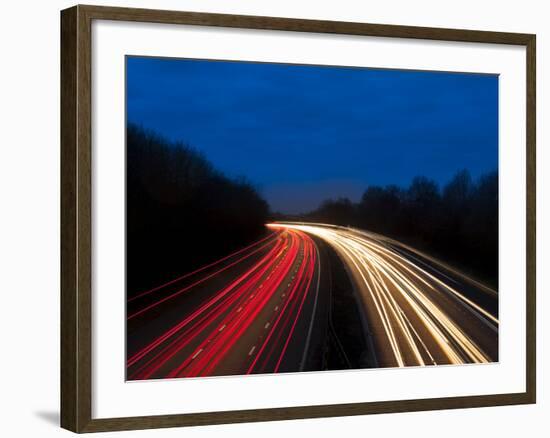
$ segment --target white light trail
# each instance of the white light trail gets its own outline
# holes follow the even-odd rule
[[[379,345],[386,345],[385,354],[392,365],[400,366],[433,364],[441,362],[454,364],[491,362],[490,358],[458,322],[471,321],[471,315],[480,320],[494,332],[498,330],[499,321],[493,315],[459,291],[389,246],[365,233],[349,229],[318,225],[319,224],[269,224],[273,228],[283,227],[300,230],[322,239],[335,249],[352,274],[357,289],[361,296],[369,322]],[[452,318],[445,309],[450,300],[459,305],[460,312]],[[468,317],[458,318],[466,313]]]

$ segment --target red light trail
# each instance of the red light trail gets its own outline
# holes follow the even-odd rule
[[[280,368],[311,290],[316,267],[317,250],[312,238],[302,231],[294,230],[278,230],[266,238],[212,264],[137,296],[131,300],[132,304],[147,300],[144,306],[128,314],[128,320],[139,319],[170,300],[175,300],[182,294],[201,293],[200,287],[207,281],[223,275],[226,280],[225,285],[168,329],[129,356],[127,362],[128,378],[132,380],[167,377],[171,378],[216,375],[221,365],[226,375],[228,366],[237,374],[264,372],[277,372]],[[163,291],[186,279],[191,279],[191,283],[175,290]],[[243,270],[253,256],[260,258]],[[233,278],[227,279],[234,271],[243,272]]]
[[[261,240],[205,266],[130,298],[127,302],[127,378],[131,380],[289,372],[324,369],[328,345],[329,310],[332,303],[331,263],[326,259],[329,247],[342,264],[365,322],[362,330],[369,347],[361,347],[360,354],[371,354],[368,366],[393,367],[493,362],[498,359],[498,293],[445,264],[397,241],[359,230],[320,224],[294,223],[268,224],[270,233]]]

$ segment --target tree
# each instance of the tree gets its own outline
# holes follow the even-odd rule
[[[430,242],[433,235],[439,229],[441,209],[440,211],[441,200],[438,185],[434,181],[422,176],[419,176],[414,178],[407,192],[406,197],[402,220],[404,221],[403,227],[407,233],[424,242]]]
[[[469,205],[474,187],[471,176],[468,170],[463,170],[458,172],[448,184],[444,187],[443,194],[443,200],[445,203],[446,208],[451,209],[457,213],[460,209],[465,208]]]
[[[127,131],[127,282],[129,295],[157,285],[173,276],[179,275],[209,262],[247,244],[264,233],[269,211],[268,205],[251,183],[243,179],[236,180],[228,178],[214,168],[202,154],[184,143],[168,141],[155,133],[129,123]]]
[[[468,170],[461,170],[440,190],[436,182],[423,176],[415,177],[407,189],[392,185],[384,187],[378,186],[369,186],[365,191],[360,201],[356,205],[347,199],[327,200],[316,210],[306,215],[306,219],[342,225],[357,225],[365,229],[387,235],[421,247],[425,250],[475,272],[496,286],[498,282],[498,172],[494,171],[482,176],[474,182]]]
[[[335,200],[330,199],[323,202],[317,210],[309,214],[309,217],[317,221],[343,226],[356,225],[356,209],[353,203],[348,198],[339,198]]]
[[[392,233],[396,231],[398,227],[401,214],[403,193],[401,189],[393,184],[384,188],[377,186],[371,186],[367,188],[362,197],[359,207],[360,225],[364,228],[383,233]]]

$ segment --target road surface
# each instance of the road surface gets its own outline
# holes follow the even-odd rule
[[[299,230],[321,238],[334,248],[343,261],[362,304],[377,363],[381,367],[393,367],[494,362],[498,360],[498,296],[496,292],[439,261],[403,244],[376,234],[347,228],[320,225],[290,224],[270,224],[271,229],[290,229]]]
[[[498,360],[498,294],[453,268],[404,244],[373,233],[330,225],[299,223],[268,224],[270,233],[262,239],[211,264],[130,298],[127,303],[127,376],[128,380],[303,371],[326,369],[327,339],[331,302],[331,265],[323,261],[321,246],[334,250],[350,280],[362,318],[362,330],[367,343],[368,366],[393,367],[493,362]]]
[[[128,300],[127,307],[128,328],[127,361],[127,378],[131,380],[157,378],[167,378],[293,371],[304,370],[313,353],[310,349],[312,336],[317,336],[316,315],[323,315],[318,305],[320,282],[318,250],[313,239],[302,231],[279,229],[252,245],[212,264]]]

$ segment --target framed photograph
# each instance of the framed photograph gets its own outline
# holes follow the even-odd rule
[[[496,32],[88,6],[76,6],[61,12],[61,427],[77,432],[88,432],[535,403],[535,35]]]

